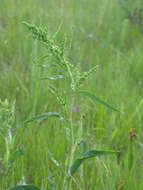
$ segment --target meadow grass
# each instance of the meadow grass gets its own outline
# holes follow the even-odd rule
[[[52,0],[46,1],[32,0],[14,1],[0,0],[0,98],[2,102],[0,105],[0,128],[5,127],[6,135],[12,123],[12,132],[14,136],[14,143],[9,147],[13,154],[9,155],[2,136],[0,139],[0,189],[5,190],[21,183],[22,178],[26,184],[33,184],[41,189],[57,190],[61,189],[104,190],[143,190],[143,184],[142,180],[143,176],[142,128],[143,108],[142,87],[143,81],[142,77],[143,69],[142,61],[143,57],[142,51],[143,47],[143,36],[141,20],[138,21],[134,15],[134,9],[138,9],[138,0],[133,6],[125,5],[131,13],[132,17],[129,17],[127,12],[119,1],[105,0],[80,0],[76,1],[72,0]],[[74,179],[71,183],[67,175],[68,167],[68,160],[71,147],[71,142],[68,138],[69,130],[59,119],[51,118],[39,124],[35,122],[30,122],[25,124],[25,121],[47,112],[60,112],[60,108],[57,99],[48,89],[51,84],[51,80],[41,80],[41,78],[50,77],[59,70],[56,68],[48,69],[46,64],[57,63],[56,58],[50,56],[45,59],[40,59],[43,55],[47,54],[47,49],[37,40],[33,40],[30,33],[22,22],[25,21],[39,26],[48,28],[48,33],[51,37],[61,26],[56,38],[55,43],[60,47],[66,37],[66,52],[68,55],[68,60],[82,72],[86,71],[98,64],[96,72],[89,77],[87,82],[84,83],[83,88],[105,101],[109,103],[120,110],[120,112],[115,112],[101,104],[95,104],[85,97],[75,101],[74,106],[79,109],[77,113],[73,113],[73,118],[76,125],[80,120],[80,116],[85,115],[82,119],[82,137],[87,143],[89,149],[114,150],[121,151],[116,155],[110,155],[87,160],[74,175]],[[64,89],[70,94],[66,94],[68,111],[72,107],[70,102],[71,92],[67,83],[68,81],[60,79],[54,83],[58,89]],[[13,156],[17,155],[12,163],[12,169],[7,162],[9,157],[13,161]],[[78,153],[75,153],[73,160],[77,159]],[[76,126],[73,125],[75,133],[76,135]],[[69,181],[66,188],[66,181]],[[15,101],[15,110],[13,107]]]

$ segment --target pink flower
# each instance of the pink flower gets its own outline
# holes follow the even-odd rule
[[[72,111],[74,113],[75,113],[79,112],[79,108],[77,106],[73,106]]]

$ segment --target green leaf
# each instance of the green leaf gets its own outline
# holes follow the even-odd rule
[[[94,157],[98,157],[103,155],[114,154],[112,153],[117,153],[116,151],[108,150],[91,150],[86,152],[85,152],[82,157],[76,159],[72,165],[70,169],[70,174],[73,175],[77,170],[83,162],[84,160]]]
[[[79,158],[77,159],[76,159],[70,169],[70,174],[73,175],[77,170],[80,166],[84,160],[84,158]]]
[[[55,75],[57,76],[45,77],[39,78],[42,80],[47,80],[45,79],[51,80],[55,80],[64,79],[64,76],[62,75]]]
[[[80,147],[81,145],[83,150],[82,153],[89,151],[88,150],[88,144],[86,140],[84,139],[82,139],[80,143]]]
[[[88,97],[93,101],[101,104],[109,108],[110,109],[115,110],[113,111],[121,112],[119,110],[115,108],[111,105],[103,100],[92,94],[86,91],[79,91],[79,95],[80,94],[84,96]]]
[[[10,160],[11,165],[14,163],[16,159],[22,156],[24,156],[24,150],[22,149],[17,149],[12,155],[12,156]]]
[[[50,112],[40,115],[34,117],[29,119],[24,122],[25,124],[28,123],[35,121],[39,123],[41,123],[41,122],[46,120],[50,117],[56,117],[62,119],[63,119],[60,115],[59,113],[55,112]]]
[[[10,189],[11,190],[41,190],[39,188],[32,185],[19,185],[21,186],[16,186]]]

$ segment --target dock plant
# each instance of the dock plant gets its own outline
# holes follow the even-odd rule
[[[72,189],[72,184],[75,184],[80,190],[80,186],[78,184],[78,179],[75,178],[77,172],[81,173],[80,167],[84,162],[90,158],[98,157],[106,155],[113,154],[117,153],[117,151],[100,149],[101,150],[91,149],[88,148],[88,143],[84,137],[84,133],[83,122],[84,114],[82,111],[82,100],[87,98],[87,99],[91,100],[93,104],[101,104],[109,109],[113,111],[119,111],[108,103],[98,97],[94,94],[90,93],[86,88],[88,83],[88,79],[94,74],[95,74],[98,67],[97,63],[96,65],[87,71],[82,71],[82,68],[80,67],[80,63],[74,64],[70,59],[69,52],[68,52],[70,48],[67,44],[67,40],[66,36],[59,45],[57,45],[56,38],[58,34],[59,30],[53,35],[50,35],[48,29],[40,27],[24,22],[25,26],[28,28],[34,39],[36,41],[42,44],[44,49],[44,55],[39,58],[34,60],[35,64],[39,65],[40,60],[44,61],[50,57],[51,63],[46,65],[43,63],[41,65],[43,68],[48,67],[49,72],[46,77],[42,76],[39,80],[47,80],[48,89],[57,102],[59,106],[59,110],[51,111],[46,113],[42,113],[26,120],[24,124],[25,126],[32,122],[38,122],[39,124],[43,121],[47,120],[50,117],[54,117],[60,119],[61,123],[65,129],[67,134],[66,138],[70,148],[67,153],[67,158],[64,164],[64,170],[65,176],[63,180],[62,190]],[[61,88],[59,84],[64,81],[65,88]],[[74,120],[76,114],[78,115],[78,119]],[[27,189],[27,186],[24,187]]]

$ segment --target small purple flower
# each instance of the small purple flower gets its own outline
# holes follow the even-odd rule
[[[77,106],[73,106],[72,111],[74,113],[78,113],[79,112],[79,108]]]

